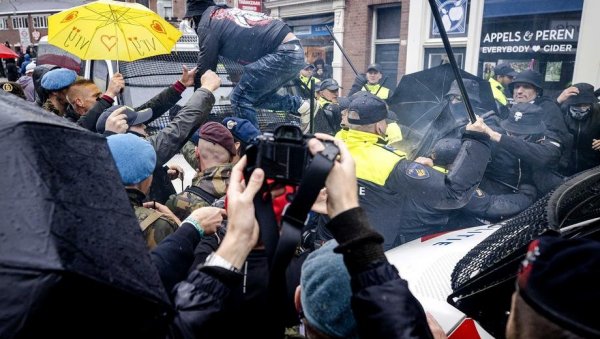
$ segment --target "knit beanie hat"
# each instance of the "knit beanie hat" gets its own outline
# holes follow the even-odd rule
[[[351,298],[352,294],[350,282],[350,276],[343,261],[343,256],[332,251],[339,244],[334,240],[330,240],[321,247],[310,254],[302,265],[300,284],[301,284],[301,298],[303,313],[310,324],[322,333],[332,336],[343,338],[358,338],[356,321],[351,308]]]

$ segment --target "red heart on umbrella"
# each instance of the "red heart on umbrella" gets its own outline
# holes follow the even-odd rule
[[[109,51],[116,45],[117,41],[117,37],[115,36],[102,35],[101,37],[101,41]]]
[[[161,23],[155,20],[154,20],[151,25],[151,28],[160,33],[166,34],[166,32],[164,28]]]

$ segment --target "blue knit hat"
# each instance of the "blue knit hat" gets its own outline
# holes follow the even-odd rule
[[[43,76],[41,82],[41,86],[45,89],[49,91],[57,91],[66,88],[71,85],[75,81],[77,77],[77,73],[72,70],[64,68],[58,68],[47,72]]]
[[[254,139],[259,135],[260,135],[260,131],[248,120],[240,118],[234,117],[227,117],[221,122],[231,133],[234,137],[246,145],[251,144]]]
[[[344,264],[342,255],[332,252],[338,244],[335,240],[331,240],[309,255],[302,266],[300,283],[301,287],[301,301],[304,315],[312,327],[327,335],[343,338],[358,338],[356,321],[351,309],[351,298],[352,294],[349,274]]]
[[[156,152],[150,143],[144,139],[129,133],[124,134],[117,134],[107,137],[108,145],[124,185],[130,185],[139,183],[150,176],[154,171],[156,163]]]

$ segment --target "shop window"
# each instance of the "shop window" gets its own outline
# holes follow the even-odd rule
[[[437,4],[445,31],[449,37],[467,37],[468,28],[469,6],[469,0],[436,0],[436,4]],[[439,30],[433,16],[431,16],[431,25],[430,38],[440,38]]]
[[[426,69],[432,68],[449,62],[447,54],[444,48],[425,48],[425,57],[424,64]],[[453,47],[452,50],[458,66],[462,69],[464,69],[464,59],[466,48],[464,47]]]
[[[35,28],[47,28],[48,26],[48,20],[47,22],[48,16],[46,15],[33,15],[32,18],[33,24]]]
[[[23,28],[27,28],[29,27],[28,18],[27,16],[15,16],[13,17],[12,18],[12,23],[13,29]]]
[[[513,4],[524,10],[527,15],[501,15],[495,1],[486,1],[484,8],[484,15],[480,40],[478,75],[485,77],[493,77],[493,66],[502,63],[509,63],[517,71],[532,69],[542,74],[544,94],[551,96],[558,95],[572,80],[577,50],[581,16],[582,1],[567,2],[554,0],[547,0],[547,6],[528,6],[512,0],[503,0],[503,2]],[[569,11],[563,12],[556,12],[565,9]]]
[[[7,30],[8,28],[8,18],[6,17],[0,17],[0,30]]]
[[[381,65],[386,87],[394,88],[397,81],[397,75],[399,54],[400,42],[400,30],[401,6],[385,6],[374,8],[373,13],[373,52],[372,59]]]

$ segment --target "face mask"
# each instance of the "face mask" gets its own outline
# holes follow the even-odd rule
[[[573,119],[577,120],[581,120],[585,119],[588,114],[590,113],[591,109],[591,107],[582,108],[574,106],[570,106],[569,111],[570,114]]]

